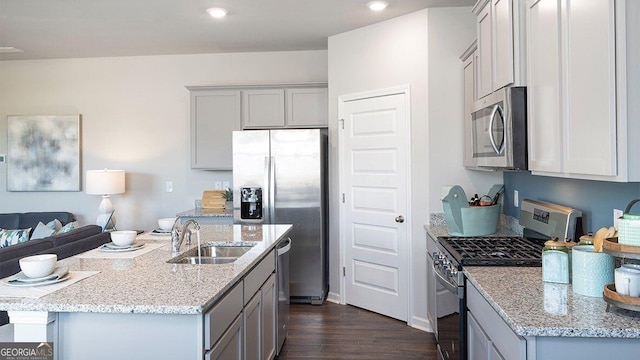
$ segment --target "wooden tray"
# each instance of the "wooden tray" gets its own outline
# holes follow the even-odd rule
[[[202,201],[202,209],[225,209],[225,200],[224,196],[225,190],[208,190],[203,192]]]
[[[640,246],[624,245],[618,243],[618,238],[617,237],[613,238],[608,238],[604,239],[603,244],[603,252],[609,253],[613,256],[618,257],[634,259],[640,259]]]
[[[633,297],[620,294],[615,291],[615,286],[614,282],[609,284],[605,285],[603,292],[603,298],[609,305],[613,305],[617,307],[629,310],[636,311],[640,311],[640,297]]]

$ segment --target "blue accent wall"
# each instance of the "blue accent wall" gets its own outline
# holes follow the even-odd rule
[[[640,183],[619,183],[598,181],[567,179],[532,175],[528,172],[505,171],[503,177],[505,188],[503,210],[506,215],[518,218],[520,209],[513,206],[513,191],[518,190],[520,203],[524,198],[551,202],[581,210],[583,214],[584,229],[585,233],[590,231],[594,232],[601,227],[608,227],[613,225],[613,208],[623,210],[631,200],[640,198]],[[630,212],[640,214],[640,204],[636,204]]]

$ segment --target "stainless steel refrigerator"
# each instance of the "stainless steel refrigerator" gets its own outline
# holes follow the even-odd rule
[[[234,201],[234,222],[244,224],[258,223],[265,224],[293,224],[293,228],[289,235],[292,241],[289,258],[290,280],[290,301],[317,304],[322,304],[328,292],[328,270],[327,251],[328,241],[327,192],[327,130],[315,129],[288,129],[286,130],[254,130],[233,132],[233,179]]]

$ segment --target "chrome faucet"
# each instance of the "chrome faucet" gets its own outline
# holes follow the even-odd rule
[[[178,219],[176,219],[172,228],[171,233],[171,238],[172,252],[175,253],[179,252],[181,244],[184,240],[185,236],[187,237],[187,242],[185,243],[189,246],[191,238],[191,233],[188,229],[188,225],[194,225],[196,230],[200,230],[200,225],[195,220],[191,219],[186,221],[182,227],[180,232],[177,225]]]

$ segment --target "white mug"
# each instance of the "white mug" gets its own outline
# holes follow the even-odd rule
[[[615,282],[616,292],[617,292],[623,295],[634,297],[640,297],[640,270],[635,269],[630,267],[623,266],[615,269]]]

